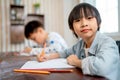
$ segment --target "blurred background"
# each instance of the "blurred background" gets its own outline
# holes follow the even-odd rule
[[[37,20],[41,21],[44,25],[46,31],[50,32],[53,31],[57,32],[61,35],[63,36],[63,37],[66,41],[69,47],[71,47],[77,40],[70,30],[68,26],[68,17],[71,10],[72,10],[74,6],[80,3],[85,2],[89,3],[95,6],[99,11],[101,15],[102,21],[100,32],[101,30],[101,32],[106,34],[114,39],[119,42],[120,38],[120,33],[119,35],[120,29],[120,0],[0,0],[0,52],[18,52],[24,49],[24,47],[29,46],[35,46],[37,45],[33,42],[25,39],[24,34],[24,27],[29,21],[33,20]]]

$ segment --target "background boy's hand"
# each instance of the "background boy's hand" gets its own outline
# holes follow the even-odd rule
[[[27,47],[22,51],[25,53],[30,53],[32,49],[33,48]]]
[[[37,55],[37,60],[40,62],[47,61],[49,58],[48,54],[41,55],[41,53]]]
[[[52,59],[59,58],[61,56],[57,53],[53,53],[41,55],[41,53],[37,55],[37,60],[41,62],[44,61],[51,60]]]

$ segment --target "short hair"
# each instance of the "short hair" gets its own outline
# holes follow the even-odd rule
[[[40,27],[44,29],[43,24],[40,22],[36,20],[34,20],[29,22],[25,25],[24,34],[26,38],[29,38],[31,36],[29,35],[33,33]]]
[[[98,29],[98,31],[100,27],[99,27],[101,23],[101,18],[99,13],[97,9],[93,6],[87,3],[82,3],[78,4],[78,5],[74,7],[69,16],[68,21],[69,27],[72,31],[73,30],[74,35],[78,38],[77,34],[74,32],[73,23],[73,21],[81,18],[91,16],[95,17],[97,21]]]

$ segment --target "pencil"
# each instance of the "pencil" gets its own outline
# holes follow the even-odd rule
[[[50,72],[48,71],[43,71],[37,70],[33,70],[21,69],[15,69],[12,71],[17,72],[21,72],[26,73],[30,73],[43,74],[50,74]]]
[[[44,56],[45,55],[45,51],[44,51],[46,47],[46,43],[45,42],[42,50],[40,54],[40,56]]]
[[[60,73],[69,73],[74,71],[70,69],[71,70],[64,70],[66,69],[61,70],[57,69],[59,70],[56,69],[54,70],[48,70],[49,72]]]
[[[51,69],[47,68],[49,69],[21,69],[24,70],[31,70],[40,71],[38,70],[43,71],[48,71],[54,73],[69,73],[74,71],[71,69]]]
[[[37,60],[40,62],[42,62],[41,57],[43,57],[45,54],[46,43],[44,43],[43,48],[41,52],[41,54],[40,52],[37,56]]]
[[[40,56],[44,56],[45,54],[45,52],[43,48],[42,51],[41,50]]]

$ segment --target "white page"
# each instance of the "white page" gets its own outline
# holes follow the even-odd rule
[[[58,59],[54,59],[43,62],[33,61],[29,61],[24,64],[21,68],[22,69],[38,69],[43,68],[41,69],[46,68],[73,68],[75,67],[68,64],[67,63],[66,59],[60,58]]]

